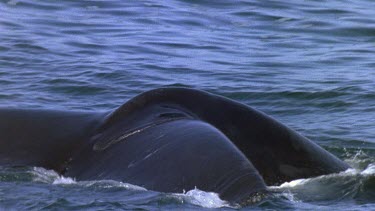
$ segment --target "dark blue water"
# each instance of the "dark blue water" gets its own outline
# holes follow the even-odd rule
[[[296,181],[269,188],[275,192],[274,196],[258,204],[242,209],[277,210],[375,210],[375,30],[375,2],[371,0],[339,0],[281,1],[261,0],[237,1],[181,0],[159,1],[94,1],[0,0],[0,103],[2,107],[40,108],[72,110],[110,110],[119,106],[135,95],[147,90],[164,86],[183,86],[201,89],[225,96],[261,110],[301,133],[352,165],[353,169],[342,173]],[[215,194],[193,190],[177,194],[158,193],[115,181],[75,181],[70,178],[61,178],[53,172],[38,168],[2,169],[0,171],[0,210],[49,209],[88,209],[99,210],[122,209],[204,209],[210,207],[229,209],[236,208],[220,200]]]

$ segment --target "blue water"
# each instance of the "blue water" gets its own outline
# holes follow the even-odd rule
[[[272,0],[226,1],[193,0],[145,1],[94,1],[0,0],[0,107],[41,108],[71,110],[112,110],[143,91],[164,86],[185,86],[204,90],[228,97],[263,111],[301,133],[352,165],[354,169],[343,173],[298,181],[270,188],[276,192],[275,196],[255,205],[241,209],[353,210],[375,210],[375,91],[375,0],[338,0],[282,1]],[[97,210],[120,209],[203,209],[210,207],[229,209],[239,209],[221,201],[214,194],[193,190],[184,194],[168,194],[139,189],[128,184],[111,181],[74,181],[70,178],[62,178],[47,170],[31,167],[18,169],[0,169],[0,210],[49,209],[90,209]]]

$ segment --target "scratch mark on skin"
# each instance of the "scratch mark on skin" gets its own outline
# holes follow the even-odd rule
[[[178,117],[176,118],[171,118],[150,123],[146,124],[132,130],[129,130],[125,132],[126,133],[122,135],[109,141],[105,140],[98,141],[98,142],[94,144],[93,149],[95,151],[102,151],[115,144],[124,140],[129,137],[144,131],[148,129],[161,124],[178,120],[182,119],[186,119],[186,117]]]
[[[172,144],[173,143],[168,143],[160,147],[152,152],[148,154],[143,158],[139,160],[133,161],[130,163],[129,162],[128,168],[130,168],[137,165],[142,162],[146,160],[154,155],[158,152],[162,150],[168,146]]]

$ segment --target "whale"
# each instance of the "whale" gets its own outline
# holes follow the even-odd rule
[[[116,180],[140,186],[150,190],[169,193],[179,193],[196,188],[205,191],[218,193],[220,198],[229,202],[244,204],[250,203],[269,193],[268,186],[277,185],[293,180],[340,172],[350,168],[350,166],[312,141],[266,114],[249,106],[222,96],[191,88],[169,87],[147,91],[136,96],[113,111],[103,111],[97,112],[15,108],[0,108],[0,167],[37,166],[56,171],[61,175],[80,180]]]

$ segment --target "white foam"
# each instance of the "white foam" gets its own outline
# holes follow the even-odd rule
[[[302,186],[312,181],[317,180],[328,178],[340,177],[351,176],[356,176],[360,175],[365,176],[375,175],[375,164],[369,164],[366,169],[362,170],[354,169],[355,168],[350,168],[344,171],[337,173],[326,175],[319,176],[314,178],[300,179],[299,179],[284,183],[279,186],[272,186],[269,188],[274,189],[281,189],[294,188],[300,186]]]
[[[76,182],[73,178],[65,177],[61,176],[56,172],[52,170],[47,170],[43,168],[39,167],[34,167],[31,172],[34,176],[33,181],[46,183],[50,183],[55,185],[60,184],[75,184]]]
[[[75,184],[77,183],[74,179],[67,177],[68,178],[61,176],[57,178],[52,182],[53,185],[66,184],[64,185],[69,184]]]
[[[350,168],[344,171],[339,173],[339,174],[344,175],[355,175],[359,173],[360,171],[356,169],[352,168]]]
[[[88,187],[96,186],[102,188],[123,188],[127,190],[146,191],[147,191],[147,189],[143,187],[135,185],[130,184],[128,183],[124,183],[119,181],[109,180],[100,180],[96,181],[83,181],[78,184]]]
[[[272,186],[268,187],[271,191],[275,191],[276,194],[280,194],[285,197],[290,201],[295,202],[305,201],[328,200],[341,199],[349,196],[353,196],[360,190],[363,183],[362,181],[364,181],[375,176],[375,163],[371,163],[364,169],[359,169],[351,168],[341,172],[315,177],[313,178],[299,179],[284,183],[279,186]]]
[[[216,208],[229,207],[229,206],[228,202],[221,200],[218,194],[213,192],[206,192],[196,188],[194,189],[182,194],[174,194],[177,196],[182,196],[184,200],[185,201],[192,204],[200,206],[206,208]]]
[[[369,164],[367,168],[361,172],[361,175],[367,176],[371,176],[375,175],[375,164]]]
[[[48,183],[52,183],[53,181],[59,177],[59,174],[52,170],[47,170],[43,168],[39,167],[34,167],[31,172],[32,173],[34,177],[33,176],[33,181],[40,182]]]
[[[366,168],[362,170],[352,168],[345,170],[347,171],[341,172],[340,171],[339,175],[346,176],[356,176],[354,175],[370,176],[375,175],[375,163],[370,163]]]
[[[292,188],[298,186],[300,186],[304,184],[310,180],[311,179],[296,179],[298,180],[294,180],[290,182],[286,182],[282,184],[279,186],[277,187],[282,188]]]
[[[96,186],[100,188],[122,188],[127,190],[146,191],[148,190],[144,188],[139,186],[112,180],[104,180],[82,181],[78,182],[73,178],[61,176],[56,172],[52,170],[47,170],[43,168],[39,167],[34,167],[30,172],[33,176],[32,180],[36,182],[48,183],[54,185],[70,185],[74,184],[79,186],[88,187]]]

